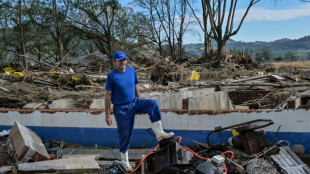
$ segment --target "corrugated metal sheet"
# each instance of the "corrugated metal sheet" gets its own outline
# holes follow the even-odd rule
[[[310,174],[310,170],[308,166],[304,163],[301,160],[289,147],[280,147],[280,151],[279,154],[275,155],[271,155],[272,159],[284,170],[289,174]]]

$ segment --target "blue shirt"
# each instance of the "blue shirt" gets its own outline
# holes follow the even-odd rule
[[[108,73],[106,83],[105,89],[108,90],[112,91],[112,93],[111,100],[113,104],[126,104],[134,101],[135,97],[135,85],[139,83],[135,70],[131,67],[127,66],[125,72],[120,72],[116,69],[113,70]]]

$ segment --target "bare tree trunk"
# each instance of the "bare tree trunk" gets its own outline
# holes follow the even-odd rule
[[[58,57],[57,62],[61,62],[63,57],[62,55],[63,51],[63,47],[61,35],[61,29],[60,29],[58,17],[57,4],[56,0],[53,0],[53,7],[54,19],[56,34],[57,43],[58,51]]]
[[[19,0],[19,37],[21,52],[22,56],[19,57],[23,60],[23,65],[25,69],[28,69],[28,67],[25,55],[26,55],[25,43],[24,42],[23,30],[22,15],[22,9],[21,0]]]
[[[163,56],[163,52],[162,43],[160,40],[158,43],[160,55],[162,57]]]
[[[217,54],[217,58],[216,61],[217,59],[220,63],[222,60],[222,52],[223,44],[221,40],[219,41],[217,41],[218,50]]]
[[[62,41],[61,36],[57,36],[57,40],[58,52],[58,58],[57,62],[61,62],[63,58],[63,45]],[[61,65],[59,66],[62,66],[62,62]]]
[[[199,17],[196,14],[194,8],[192,8],[191,3],[190,4],[189,0],[185,0],[187,1],[187,3],[192,11],[193,14],[197,20],[201,28],[204,33],[204,48],[203,57],[203,61],[211,60],[211,57],[208,56],[208,54],[211,49],[211,36],[208,31],[208,17],[209,13],[208,11],[207,4],[206,4],[208,0],[201,0],[202,13],[203,21],[201,22]],[[211,11],[210,13],[212,13]]]
[[[225,44],[228,39],[232,36],[237,34],[241,27],[244,20],[248,13],[248,12],[252,6],[256,3],[260,1],[261,0],[250,0],[247,8],[241,20],[237,26],[235,30],[234,29],[234,19],[238,0],[231,0],[230,3],[229,8],[228,15],[225,15],[226,9],[226,0],[214,0],[212,4],[211,5],[210,1],[206,1],[206,3],[208,11],[208,15],[211,25],[212,38],[216,40],[218,45],[218,47],[217,60],[223,63],[222,56],[222,51]],[[223,26],[224,20],[226,20],[226,27]]]
[[[205,61],[206,60],[211,60],[211,59],[208,55],[210,54],[208,54],[210,50],[211,41],[209,36],[207,32],[205,32],[204,35],[204,57],[203,55]]]
[[[113,52],[112,54],[111,40],[108,40],[108,51],[110,55],[110,59],[111,71],[114,67],[113,62],[113,57],[112,56]]]

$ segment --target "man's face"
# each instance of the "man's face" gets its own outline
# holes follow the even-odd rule
[[[123,58],[125,59],[117,60],[113,60],[113,62],[117,70],[121,72],[125,72],[125,70],[127,63],[127,58]]]

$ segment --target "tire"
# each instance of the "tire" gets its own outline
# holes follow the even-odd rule
[[[159,173],[162,174],[179,174],[179,168],[172,166],[167,166],[169,167],[165,167],[161,169]]]

